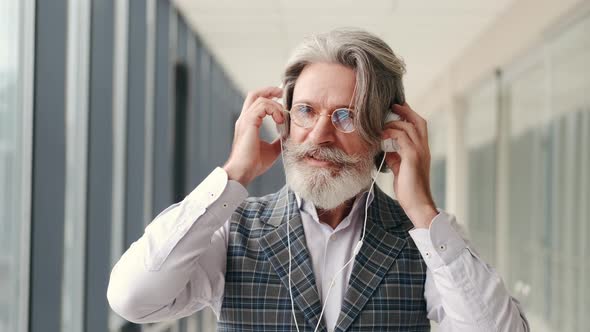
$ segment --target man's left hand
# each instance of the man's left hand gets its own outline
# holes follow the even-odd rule
[[[388,124],[383,131],[382,139],[391,138],[396,140],[400,148],[398,152],[388,152],[386,156],[386,163],[394,173],[394,191],[397,199],[416,228],[429,228],[433,218],[438,214],[430,189],[430,153],[428,143],[427,121],[415,112],[406,103],[402,105],[394,105],[392,110],[405,121],[395,121]]]

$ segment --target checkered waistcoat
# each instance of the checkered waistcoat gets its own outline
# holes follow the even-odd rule
[[[430,325],[427,317],[424,290],[426,275],[426,266],[408,231],[413,226],[399,204],[376,187],[375,198],[369,208],[364,244],[355,259],[348,287],[342,304],[335,331],[430,331]],[[287,191],[285,187],[279,192],[258,198],[249,198],[240,205],[231,218],[224,297],[218,327],[218,331],[296,331],[288,288],[288,271],[289,257],[287,241]],[[314,332],[322,307],[316,286],[310,255],[306,245],[304,230],[294,194],[289,191],[292,264],[291,283],[296,318],[300,331]],[[326,331],[324,319],[317,331]]]

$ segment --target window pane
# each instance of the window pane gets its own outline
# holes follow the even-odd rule
[[[90,0],[81,0],[69,3],[68,10],[67,68],[66,125],[66,179],[64,234],[64,252],[62,290],[62,331],[79,331],[83,330],[84,309],[85,259],[86,194],[87,146],[88,110],[88,72],[89,30]]]
[[[590,263],[589,255],[583,253],[588,251],[589,217],[588,212],[589,192],[588,175],[589,131],[588,122],[590,107],[590,81],[588,60],[590,56],[590,17],[586,17],[567,28],[549,44],[550,81],[551,115],[551,161],[554,166],[551,175],[552,195],[548,203],[552,206],[551,225],[546,238],[550,239],[545,249],[554,268],[551,275],[550,285],[553,306],[550,315],[551,325],[555,330],[566,331],[579,331],[588,329],[590,322],[587,308],[590,299],[588,267]]]
[[[495,264],[496,232],[495,218],[496,198],[496,144],[497,122],[497,90],[494,78],[490,78],[487,82],[470,93],[466,99],[465,138],[467,149],[467,163],[468,167],[466,216],[471,238],[475,246],[481,254],[488,262]]]
[[[448,114],[444,111],[439,111],[429,119],[428,124],[430,152],[431,152],[431,189],[433,197],[438,208],[446,209],[446,165],[447,143],[447,118]]]
[[[509,213],[510,263],[507,286],[524,305],[533,330],[560,331],[584,331],[590,323],[587,312],[590,299],[588,267],[589,263],[588,254],[588,208],[590,185],[588,178],[590,132],[590,79],[587,74],[590,68],[587,60],[590,56],[590,35],[586,34],[590,27],[590,17],[569,26],[543,45],[543,57],[505,83],[511,119],[510,140],[510,182]]]
[[[507,287],[530,311],[541,312],[548,310],[550,305],[543,303],[547,272],[553,268],[540,246],[546,234],[545,225],[548,212],[545,203],[548,197],[544,196],[547,192],[547,183],[541,180],[547,177],[546,149],[543,131],[534,130],[543,126],[547,118],[545,91],[546,72],[543,63],[539,60],[508,83],[506,90],[509,97],[508,107],[511,118],[509,180],[508,236],[511,255],[509,259],[509,272],[506,278]]]
[[[28,203],[30,179],[24,179],[30,175],[30,159],[26,161],[30,147],[26,145],[30,139],[30,123],[25,123],[29,118],[23,108],[23,68],[26,64],[23,51],[25,39],[23,32],[23,15],[26,2],[7,0],[0,0],[0,295],[0,331],[16,331],[25,330],[28,274],[26,273],[28,266],[27,244],[23,239],[27,236],[29,222]],[[23,133],[23,128],[29,128],[27,132]]]

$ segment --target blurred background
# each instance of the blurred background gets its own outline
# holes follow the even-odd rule
[[[429,121],[432,162],[432,186],[438,206],[451,212],[468,228],[471,240],[486,260],[497,268],[511,293],[522,302],[534,332],[590,330],[590,172],[590,1],[570,0],[427,1],[423,0],[325,1],[252,0],[248,1],[192,0],[0,0],[0,331],[214,331],[216,319],[208,309],[181,320],[141,326],[128,323],[109,310],[105,295],[111,267],[157,213],[179,200],[228,157],[235,122],[247,91],[278,83],[290,52],[304,36],[342,26],[361,27],[382,37],[407,63],[406,87],[408,103]],[[285,184],[279,163],[248,188],[251,195],[266,194]],[[271,123],[264,124],[263,136],[269,139],[277,135]],[[381,178],[385,190],[391,178]]]

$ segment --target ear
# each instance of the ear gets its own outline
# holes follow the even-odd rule
[[[289,136],[290,123],[290,119],[289,112],[285,111],[283,111],[284,118],[285,120],[282,124],[278,124],[277,122],[276,126],[277,130],[281,138],[284,140]]]

